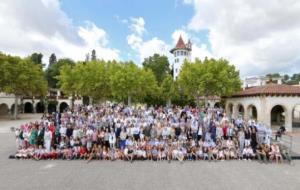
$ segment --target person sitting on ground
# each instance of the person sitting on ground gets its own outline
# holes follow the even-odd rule
[[[250,160],[251,161],[255,156],[255,155],[251,146],[249,145],[248,145],[244,148],[243,153],[243,159],[246,160]]]
[[[269,152],[270,158],[270,160],[276,160],[276,163],[282,162],[282,156],[280,152],[279,146],[277,144],[273,143],[271,146],[271,151]]]
[[[265,144],[259,144],[257,147],[256,151],[256,155],[259,161],[266,163],[267,161],[267,154],[265,150]]]

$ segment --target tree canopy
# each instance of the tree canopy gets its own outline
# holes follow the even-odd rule
[[[154,74],[159,85],[160,84],[161,84],[165,77],[171,72],[170,70],[170,66],[168,60],[169,59],[165,56],[162,56],[158,54],[154,54],[154,55],[144,59],[143,66],[144,68],[152,70],[152,71]]]
[[[74,66],[75,64],[76,63],[72,60],[67,58],[63,58],[58,60],[57,63],[49,64],[49,65],[45,72],[46,78],[48,82],[49,87],[52,88],[59,88],[58,81],[58,79],[56,78],[60,73],[61,68],[66,65]]]
[[[43,71],[41,67],[29,58],[22,59],[19,57],[7,55],[0,53],[0,72],[1,76],[0,83],[0,87],[1,91],[10,94],[14,94],[16,99],[15,102],[17,102],[18,98],[24,96],[45,96],[47,92],[47,82],[45,79]],[[17,113],[17,106],[15,106],[15,118]]]
[[[202,96],[206,97],[211,96],[226,96],[231,94],[236,91],[240,90],[241,86],[241,82],[239,77],[239,73],[234,66],[229,64],[227,60],[221,59],[217,60],[213,59],[206,59],[203,61],[197,60],[193,63],[185,62],[179,76],[179,81],[180,87],[186,95],[190,97],[199,98]]]
[[[241,84],[238,71],[224,59],[206,59],[203,61],[197,60],[194,62],[185,62],[181,72],[177,81],[174,81],[170,72],[169,63],[167,57],[156,54],[145,59],[141,68],[133,62],[104,61],[95,58],[97,52],[93,51],[91,60],[86,60],[83,62],[76,62],[67,58],[56,60],[57,59],[54,53],[50,55],[48,67],[44,72],[40,66],[39,59],[43,57],[36,53],[24,59],[19,57],[11,56],[0,53],[0,90],[9,93],[19,96],[45,96],[47,92],[47,85],[51,88],[60,88],[64,93],[73,97],[72,100],[77,95],[88,97],[92,99],[96,102],[109,100],[116,101],[123,101],[128,104],[135,102],[145,103],[153,105],[160,105],[171,102],[181,105],[191,102],[200,97],[219,96],[226,96],[240,89]],[[298,74],[287,78],[290,80],[298,80]]]

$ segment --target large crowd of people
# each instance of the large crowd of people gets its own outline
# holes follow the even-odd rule
[[[68,109],[63,113],[44,114],[39,121],[25,124],[15,130],[17,153],[11,156],[17,159],[63,159],[68,160],[83,159],[89,162],[93,160],[124,160],[133,162],[135,160],[170,161],[177,160],[181,162],[188,160],[199,160],[220,161],[233,159],[242,160],[251,160],[256,159],[263,163],[273,161],[279,163],[285,158],[290,160],[288,151],[280,146],[280,144],[271,142],[271,130],[251,119],[246,121],[240,117],[235,119],[231,118],[221,109],[200,109],[189,107],[150,107],[146,108],[140,107],[136,108],[119,105],[110,105],[108,106],[75,106],[72,110]]]

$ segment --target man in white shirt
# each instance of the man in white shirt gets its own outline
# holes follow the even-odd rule
[[[59,130],[60,135],[61,137],[65,137],[66,135],[66,131],[67,129],[65,125],[61,125],[60,129]]]

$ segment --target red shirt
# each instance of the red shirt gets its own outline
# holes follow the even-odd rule
[[[87,152],[85,147],[80,147],[80,151],[79,151],[81,155],[85,154]]]
[[[227,136],[227,131],[228,127],[226,126],[224,126],[223,129],[223,135],[226,136]]]

